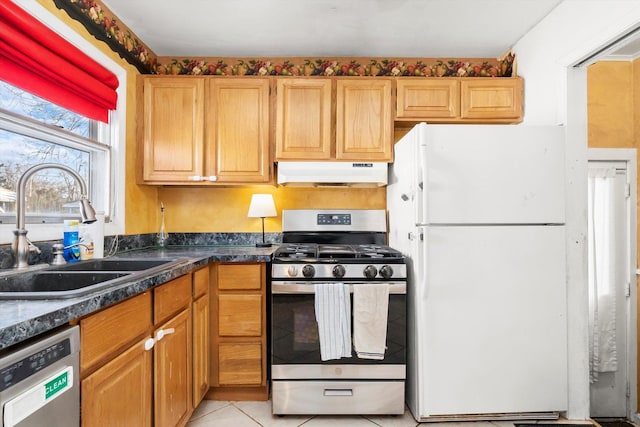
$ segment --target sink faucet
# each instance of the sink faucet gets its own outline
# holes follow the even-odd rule
[[[21,269],[29,268],[28,259],[28,253],[36,247],[28,240],[27,235],[25,214],[26,206],[26,185],[29,180],[35,173],[44,169],[57,169],[68,172],[79,183],[81,190],[81,198],[79,202],[81,222],[89,224],[96,221],[95,212],[90,202],[87,197],[88,193],[87,186],[82,177],[74,170],[64,165],[53,163],[44,163],[32,167],[26,170],[18,180],[16,198],[17,203],[16,208],[17,221],[14,240],[12,247],[14,255],[14,268]]]

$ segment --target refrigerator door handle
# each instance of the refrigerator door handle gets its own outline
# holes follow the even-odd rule
[[[428,181],[428,154],[426,145],[420,144],[418,147],[418,164],[417,201],[415,204],[417,224],[428,224]]]

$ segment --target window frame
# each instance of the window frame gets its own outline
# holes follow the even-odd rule
[[[39,3],[28,0],[14,0],[19,6],[77,47],[110,71],[114,73],[119,80],[117,109],[110,112],[109,126],[98,126],[99,132],[108,132],[108,135],[99,135],[103,141],[110,141],[111,181],[111,192],[108,196],[110,216],[105,219],[105,235],[115,235],[124,233],[125,215],[125,184],[126,122],[127,112],[126,108],[127,92],[127,70],[111,58],[116,56],[104,45],[105,53],[60,20]],[[61,240],[63,232],[63,224],[27,224],[28,238],[33,241]],[[13,231],[17,226],[13,224],[0,224],[0,244],[13,243]],[[76,134],[73,138],[85,139]],[[94,173],[92,169],[90,175]]]

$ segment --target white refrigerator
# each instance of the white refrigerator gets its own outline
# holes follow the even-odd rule
[[[395,145],[395,160],[390,169],[387,197],[389,221],[389,244],[408,256],[408,325],[407,404],[417,421],[513,418],[552,418],[567,408],[567,310],[566,303],[564,129],[560,127],[498,125],[428,125],[421,122]]]

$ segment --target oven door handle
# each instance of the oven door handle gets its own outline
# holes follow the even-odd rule
[[[282,282],[274,281],[271,285],[271,294],[315,294],[313,283],[309,282]],[[389,294],[406,294],[406,283],[402,282],[392,282],[390,283],[385,283],[389,288]],[[358,285],[348,284],[350,293],[353,293],[353,287]]]

